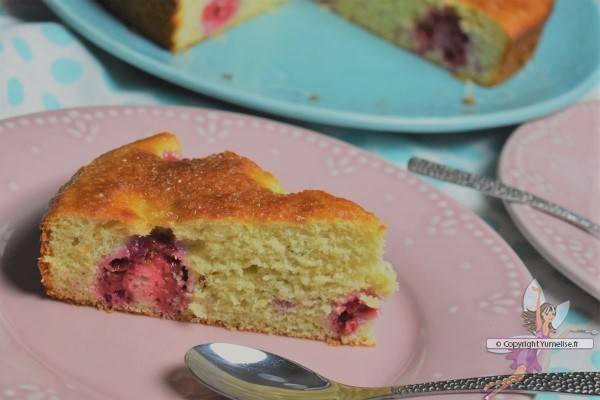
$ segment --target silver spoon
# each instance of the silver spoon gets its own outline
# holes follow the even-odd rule
[[[280,356],[264,351],[239,345],[223,343],[209,343],[196,346],[188,350],[185,355],[185,362],[189,369],[202,383],[218,393],[232,399],[318,399],[397,399],[436,394],[463,393],[481,393],[481,389],[488,383],[506,378],[508,375],[493,376],[377,388],[365,388],[349,386],[332,381],[316,373],[301,365]],[[591,395],[600,393],[600,372],[573,372],[571,373],[556,373],[526,374],[522,380],[508,387],[505,392],[521,393],[556,392]]]
[[[597,238],[600,238],[600,224],[595,222],[561,206],[532,194],[504,184],[497,180],[482,176],[465,172],[423,159],[415,158],[411,158],[408,163],[408,169],[413,172],[434,178],[440,180],[475,189],[487,195],[510,201],[524,203],[570,223],[584,230]]]

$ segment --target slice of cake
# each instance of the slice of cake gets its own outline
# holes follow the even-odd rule
[[[521,69],[532,56],[546,21],[552,11],[554,0],[348,0],[319,0],[348,20],[359,25],[401,47],[409,50],[449,70],[460,79],[467,79],[485,85],[494,85],[502,82]]]
[[[132,28],[161,46],[174,51],[183,49],[222,32],[259,14],[274,8],[286,0],[101,0],[111,12],[116,15]]]
[[[181,159],[178,139],[173,134],[163,133],[110,151],[80,169],[53,199],[41,224],[41,254],[39,265],[43,282],[49,295],[67,302],[158,317],[223,326],[229,328],[358,345],[374,345],[373,323],[385,298],[397,290],[395,271],[382,257],[386,228],[378,218],[351,201],[317,190],[285,194],[277,180],[253,162],[229,151],[199,159]]]

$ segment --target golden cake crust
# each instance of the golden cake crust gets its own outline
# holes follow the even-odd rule
[[[460,0],[460,2],[468,4],[486,13],[502,27],[512,41],[516,41],[537,31],[543,25],[553,9],[554,4],[554,0]]]
[[[478,8],[493,18],[503,29],[510,40],[501,61],[490,78],[485,81],[478,81],[478,83],[490,86],[498,84],[504,81],[521,69],[533,56],[546,21],[554,6],[554,0],[461,0]]]
[[[225,219],[230,218],[249,222],[272,222],[301,223],[317,219],[332,219],[355,220],[385,228],[375,215],[365,210],[352,201],[336,197],[320,190],[307,190],[299,193],[285,194],[274,177],[250,160],[231,152],[225,152],[198,159],[167,160],[162,156],[166,153],[179,153],[178,139],[170,133],[163,133],[116,149],[101,156],[88,165],[81,168],[68,183],[63,186],[52,201],[47,212],[45,223],[64,215],[75,215],[110,221],[118,221],[128,224],[143,222],[156,226],[196,219]]]

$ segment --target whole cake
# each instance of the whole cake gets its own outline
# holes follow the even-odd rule
[[[547,19],[552,11],[554,0],[333,0],[319,0],[350,21],[359,25],[401,47],[409,50],[450,71],[458,78],[471,80],[483,85],[494,85],[502,82],[522,68],[533,54]]]
[[[41,224],[41,255],[38,266],[48,295],[72,303],[184,321],[197,322],[237,329],[356,345],[374,345],[373,325],[383,301],[397,289],[396,275],[391,265],[382,259],[386,228],[377,217],[351,201],[317,190],[285,194],[277,180],[250,160],[228,151],[198,159],[181,159],[177,136],[164,133],[111,150],[80,169],[59,191],[53,199]]]
[[[216,35],[240,23],[277,6],[285,0],[101,0],[108,8],[112,12],[124,21],[132,28],[165,48],[176,51],[186,48],[205,39]]]

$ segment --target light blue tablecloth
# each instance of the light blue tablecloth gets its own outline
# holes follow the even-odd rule
[[[39,1],[15,0],[0,0],[0,119],[44,110],[102,104],[169,104],[188,105],[237,111],[257,115],[257,113],[191,93],[139,71],[93,46],[67,28]],[[306,123],[296,123],[303,126],[338,138],[374,153],[393,163],[405,167],[409,157],[417,156],[474,172],[494,177],[503,144],[516,127],[512,126],[479,132],[462,133],[450,135],[412,135],[357,131]],[[500,201],[486,198],[471,190],[431,181],[435,185],[482,218],[505,239],[521,258],[532,274],[541,284],[548,300],[558,303],[569,299],[572,306],[564,325],[595,329],[600,329],[600,303],[571,283],[540,256],[518,231]],[[600,349],[596,346],[593,350],[576,352],[553,351],[550,371],[600,370]],[[568,398],[555,395],[540,395],[537,399],[550,400]],[[587,98],[599,98],[600,89],[596,89]]]

